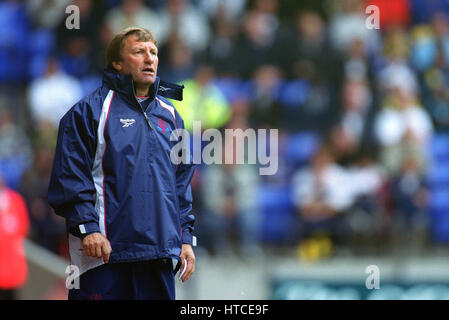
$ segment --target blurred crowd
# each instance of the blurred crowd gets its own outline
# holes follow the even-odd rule
[[[156,37],[159,50],[159,75],[163,80],[185,84],[184,102],[174,102],[190,131],[193,120],[202,120],[202,129],[279,129],[279,165],[276,175],[260,176],[255,165],[200,165],[192,181],[199,245],[212,254],[235,251],[244,255],[257,254],[267,245],[285,247],[298,245],[299,256],[310,259],[331,254],[334,247],[353,248],[355,244],[376,243],[382,253],[391,239],[400,239],[407,245],[416,240],[424,244],[438,242],[439,238],[432,233],[432,221],[449,233],[449,222],[429,213],[429,200],[433,191],[428,182],[428,171],[435,166],[431,147],[436,136],[443,137],[449,128],[449,3],[443,0],[225,0],[74,0],[8,0],[0,3],[0,171],[7,186],[21,194],[26,201],[30,222],[29,238],[52,251],[67,257],[65,222],[53,213],[45,199],[52,165],[59,119],[78,100],[100,85],[105,61],[105,49],[114,34],[128,26],[136,25],[150,29]],[[367,27],[366,7],[373,4],[380,9],[380,30]],[[80,15],[79,28],[71,28],[76,20],[72,14],[78,10]]]

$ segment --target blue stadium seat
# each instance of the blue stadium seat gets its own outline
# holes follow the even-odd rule
[[[29,23],[25,5],[20,2],[0,2],[0,82],[7,82],[9,83],[26,81],[28,64],[27,66],[29,38]]]
[[[442,189],[444,190],[436,190],[431,193],[429,199],[429,209],[430,229],[431,237],[434,242],[447,242],[449,239],[449,190]]]
[[[286,150],[285,152],[286,160],[293,163],[295,167],[296,166],[300,166],[306,164],[319,148],[321,143],[321,139],[318,133],[312,132],[299,132],[288,136]]]
[[[34,31],[30,34],[29,49],[31,55],[47,55],[47,56],[51,54],[55,46],[55,36],[53,31],[51,30],[43,28]]]
[[[237,98],[241,97],[245,97],[249,98],[251,96],[250,91],[250,84],[241,80],[233,79],[227,79],[219,78],[214,81],[214,83],[220,90],[226,98],[228,102],[231,102]]]
[[[48,61],[48,56],[44,54],[36,54],[31,57],[29,61],[29,71],[28,69],[30,79],[33,80],[37,78],[42,77],[45,73],[47,67]]]
[[[430,224],[430,228],[431,236],[433,242],[440,243],[449,243],[449,214],[445,214],[447,215],[436,216],[438,217],[432,217]]]
[[[121,0],[104,0],[103,3],[104,1],[104,6],[109,9],[111,9],[115,7],[120,6]]]
[[[435,162],[448,161],[449,161],[449,134],[439,133],[440,134],[435,134],[430,144],[429,143],[431,156],[434,158]]]
[[[83,92],[83,95],[87,95],[91,93],[100,86],[101,86],[102,82],[102,77],[98,75],[93,75],[91,76],[86,76],[81,78],[80,81]]]
[[[449,217],[449,189],[447,188],[441,188],[443,189],[438,189],[434,190],[429,194],[429,198],[428,202],[429,212],[431,216],[435,216],[448,215]]]
[[[309,92],[309,88],[310,86],[308,82],[304,80],[295,80],[293,81],[287,81],[282,84],[280,88],[278,99],[280,103],[284,106],[288,108],[297,108],[301,106],[306,100],[308,96]]]
[[[261,222],[261,241],[266,243],[281,244],[288,244],[294,238],[295,219],[293,211],[293,205],[290,196],[290,189],[288,185],[274,185],[264,184],[259,187],[259,192],[258,196]]]
[[[415,0],[411,0],[410,3],[413,22],[417,24],[429,22],[433,15],[437,12],[443,12],[449,15],[449,2],[446,0],[433,0],[429,1]]]
[[[434,242],[443,243],[449,243],[449,134],[441,133],[437,133],[433,138],[429,146],[430,150],[430,154],[433,160],[432,165],[428,168],[427,177],[430,192],[428,202],[431,238]]]
[[[427,175],[427,180],[431,189],[443,187],[449,187],[449,162],[445,162],[441,163],[436,162],[428,168]]]
[[[21,182],[22,176],[29,166],[28,161],[20,156],[15,156],[10,158],[4,159],[0,159],[0,171],[5,181],[7,186],[17,191]]]

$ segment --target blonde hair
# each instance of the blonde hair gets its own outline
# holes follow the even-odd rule
[[[106,57],[107,67],[113,68],[112,62],[117,61],[122,61],[122,54],[125,41],[127,37],[133,35],[137,36],[137,41],[141,41],[145,42],[152,41],[156,45],[157,43],[152,32],[147,29],[138,27],[129,27],[126,28],[116,35],[114,37],[110,42],[107,48]]]

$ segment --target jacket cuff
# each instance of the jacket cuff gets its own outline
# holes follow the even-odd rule
[[[94,233],[98,232],[99,233],[101,232],[99,227],[97,223],[95,222],[89,222],[87,223],[81,224],[71,229],[70,232],[74,235],[78,237],[83,238],[88,235]]]
[[[192,246],[196,246],[197,244],[197,240],[196,236],[193,236],[188,229],[182,231],[182,243],[185,244],[189,244]]]

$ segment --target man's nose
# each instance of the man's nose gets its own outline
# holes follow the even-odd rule
[[[147,62],[152,63],[154,59],[153,55],[148,51],[146,51],[144,58],[146,63]]]

